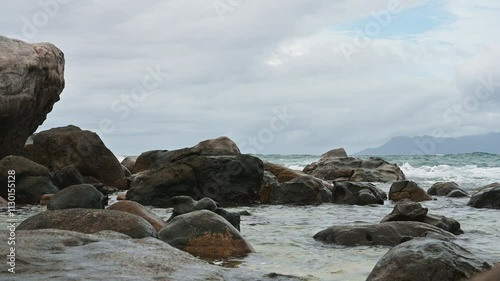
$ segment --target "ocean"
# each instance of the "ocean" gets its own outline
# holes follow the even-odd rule
[[[354,281],[365,280],[377,262],[390,248],[385,246],[369,247],[365,246],[353,247],[326,245],[316,241],[312,238],[315,233],[333,225],[349,225],[367,223],[377,223],[393,209],[394,203],[386,200],[384,205],[376,206],[358,206],[325,204],[318,206],[259,206],[235,208],[229,211],[245,210],[253,215],[242,217],[241,232],[248,241],[255,248],[256,252],[244,258],[236,258],[228,260],[212,260],[211,263],[224,267],[229,280],[261,280],[265,274],[275,273],[300,277],[304,280],[350,280]],[[500,155],[480,153],[471,154],[407,156],[382,156],[388,161],[399,165],[409,180],[413,180],[426,190],[434,183],[440,181],[454,181],[470,193],[485,185],[495,182],[500,182]],[[500,210],[477,209],[466,206],[469,198],[458,198],[436,197],[437,200],[423,202],[424,207],[428,208],[430,214],[444,215],[455,219],[461,223],[464,234],[458,236],[455,242],[492,262],[500,262]],[[261,159],[299,170],[308,164],[319,159],[318,155],[256,155]],[[44,209],[34,206],[27,206],[20,216],[26,217]],[[170,215],[171,209],[151,208],[153,212],[167,220]],[[376,184],[388,193],[390,184]],[[117,199],[113,196],[110,203]]]

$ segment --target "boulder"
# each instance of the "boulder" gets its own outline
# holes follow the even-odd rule
[[[494,268],[486,272],[480,274],[474,277],[471,281],[496,281],[500,280],[500,264],[497,264]]]
[[[367,159],[363,159],[351,157],[334,158],[331,157],[327,158],[323,158],[318,161],[308,165],[304,168],[303,172],[310,175],[326,180],[341,181],[368,182],[392,182],[405,179],[404,173],[399,168],[396,164],[391,164],[380,158],[371,157]]]
[[[65,85],[64,75],[65,61],[63,52],[50,43],[43,43],[31,44],[18,40],[0,36],[0,159],[18,152],[24,145],[29,136],[35,132],[39,125],[41,125],[60,97]]]
[[[260,199],[260,203],[263,204],[271,204],[271,197],[272,191],[277,189],[279,186],[278,178],[275,175],[268,171],[264,171],[263,178],[263,182],[259,193]]]
[[[398,201],[404,199],[409,199],[416,202],[427,201],[432,199],[426,192],[413,181],[403,180],[405,181],[401,181],[395,182],[391,185],[389,193],[389,200]]]
[[[412,281],[431,281],[438,280],[461,281],[469,280],[473,276],[492,267],[485,260],[476,256],[469,251],[450,241],[446,241],[435,239],[415,239],[396,246],[387,252],[378,262],[366,280],[371,281],[399,280]]]
[[[314,235],[313,239],[329,244],[336,244],[350,246],[364,245],[369,246],[379,245],[394,246],[417,237],[425,237],[430,236],[445,239],[450,239],[455,237],[453,234],[436,227],[424,223],[411,221],[399,221],[395,222],[388,222],[377,224],[373,224],[346,226],[345,225],[333,226],[327,229],[321,231]]]
[[[387,200],[387,196],[384,191],[381,190],[371,183],[355,182],[334,182],[333,195],[333,203],[338,204],[361,205],[378,204],[383,205],[386,198]]]
[[[36,162],[47,167],[52,171],[58,171],[69,165],[74,165],[83,176],[91,176],[108,186],[112,186],[122,190],[128,188],[127,181],[121,165],[113,154],[104,144],[98,135],[94,132],[83,130],[75,126],[70,125],[65,127],[55,128],[45,131],[40,132],[33,137],[33,144],[25,147],[23,155]]]
[[[488,185],[481,188],[477,193],[473,194],[471,198],[467,204],[468,205],[475,208],[481,208],[500,209],[500,183],[494,183]]]
[[[202,141],[193,147],[194,150],[198,150],[202,151],[206,155],[237,155],[241,153],[236,143],[226,136],[222,136],[214,139],[210,139]]]
[[[321,159],[323,160],[329,158],[344,158],[348,157],[348,155],[344,148],[338,148],[329,151],[321,155]]]
[[[128,156],[122,160],[121,165],[122,165],[128,169],[128,172],[129,170],[131,174],[135,174],[136,172],[135,167],[138,156]]]
[[[271,192],[270,199],[270,204],[285,204],[308,205],[316,205],[324,203],[332,203],[332,192],[328,183],[310,176],[302,176],[281,184],[273,188]]]
[[[217,208],[214,212],[225,219],[234,227],[239,231],[241,231],[240,225],[241,219],[241,214],[238,212],[230,212],[222,208]]]
[[[464,233],[461,229],[460,223],[454,219],[439,215],[434,215],[428,214],[428,209],[423,207],[420,203],[414,202],[408,199],[404,199],[397,202],[392,212],[388,215],[382,219],[381,223],[392,221],[414,221],[423,222],[429,224],[447,231],[457,235]]]
[[[195,256],[199,256],[205,258],[224,258],[238,256],[244,256],[254,251],[252,247],[228,221],[213,212],[206,210],[200,210],[177,216],[170,221],[164,229],[159,232],[159,239],[160,239],[179,249],[190,253]]]
[[[121,211],[135,215],[140,217],[144,219],[152,225],[158,233],[165,225],[166,227],[166,222],[161,218],[140,204],[133,201],[126,200],[124,201],[116,202],[107,208],[107,210]]]
[[[70,186],[54,194],[48,203],[47,208],[49,210],[57,210],[78,208],[91,209],[104,209],[107,203],[107,199],[104,194],[97,190],[93,185],[87,184],[76,185]]]
[[[261,160],[255,157],[248,155],[216,156],[200,156],[194,155],[174,162],[164,167],[147,171],[136,175],[127,194],[127,199],[139,202],[144,205],[152,205],[160,207],[172,207],[171,197],[184,195],[192,197],[196,200],[206,197],[212,198],[222,206],[250,205],[259,202],[259,192],[263,179],[263,164]]]
[[[69,186],[82,184],[86,183],[84,178],[83,176],[77,168],[73,165],[69,165],[54,173],[53,178],[54,184],[60,188],[58,189],[63,189]]]
[[[268,171],[274,175],[277,179],[279,183],[281,183],[289,181],[302,176],[305,176],[305,174],[299,171],[296,171],[281,165],[275,164],[265,161],[264,164],[264,171]]]
[[[53,184],[50,172],[47,168],[25,158],[17,156],[8,156],[0,160],[0,196],[7,199],[8,197],[8,187],[9,179],[15,184],[15,200],[16,204],[38,204],[43,195],[56,193],[60,190]],[[15,175],[9,178],[8,174],[9,171],[15,171]]]
[[[427,193],[430,195],[440,196],[459,197],[464,197],[468,196],[466,191],[460,188],[458,184],[454,182],[438,182],[434,184],[433,183],[432,187],[427,190]]]
[[[141,217],[127,213],[119,211],[92,209],[67,209],[63,210],[55,210],[42,212],[32,216],[22,222],[15,230],[49,229],[49,228],[74,231],[85,233],[94,233],[105,230],[113,231],[125,234],[133,238],[156,237],[156,232],[152,225]]]
[[[44,230],[16,231],[16,274],[2,273],[0,279],[14,281],[35,281],[46,280],[61,281],[72,280],[76,281],[91,280],[106,280],[113,281],[124,280],[128,281],[143,280],[162,280],[183,281],[188,279],[193,281],[212,280],[227,280],[225,274],[221,268],[200,260],[155,238],[131,239],[124,235],[113,232],[106,231],[93,234],[86,234],[69,231],[53,229]],[[0,243],[0,249],[1,253],[8,253],[8,243]],[[0,231],[0,238],[6,241],[9,234],[7,231]]]
[[[53,194],[46,194],[41,197],[39,205],[40,204],[42,206],[47,206],[49,202],[52,198],[55,195]]]

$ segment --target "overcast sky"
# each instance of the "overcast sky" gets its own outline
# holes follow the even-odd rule
[[[336,147],[345,147],[349,153],[380,145],[395,136],[435,135],[440,136],[458,136],[500,131],[500,16],[500,0],[401,1],[387,0],[200,0],[140,1],[100,0],[42,0],[38,1],[5,1],[0,12],[0,34],[32,42],[52,42],[66,54],[66,86],[60,100],[39,130],[71,124],[97,132],[111,150],[118,154],[136,154],[153,149],[172,149],[191,146],[204,139],[225,135],[236,141],[244,152],[259,153],[318,154]]]

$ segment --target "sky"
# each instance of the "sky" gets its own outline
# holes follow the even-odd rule
[[[136,155],[151,149],[175,149],[194,145],[202,140],[225,135],[233,139],[244,153],[273,154],[318,154],[342,146],[350,153],[381,145],[395,136],[419,136],[454,137],[500,131],[500,16],[500,1],[492,0],[467,1],[463,0],[313,0],[169,0],[165,1],[93,0],[40,0],[36,1],[6,1],[0,11],[0,35],[32,42],[51,42],[65,53],[66,64],[65,71],[66,86],[54,108],[38,131],[72,124],[99,134],[107,146],[117,155]]]

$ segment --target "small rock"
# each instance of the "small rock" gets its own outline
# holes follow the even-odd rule
[[[119,192],[117,195],[117,200],[126,200],[126,193],[128,192]]]

